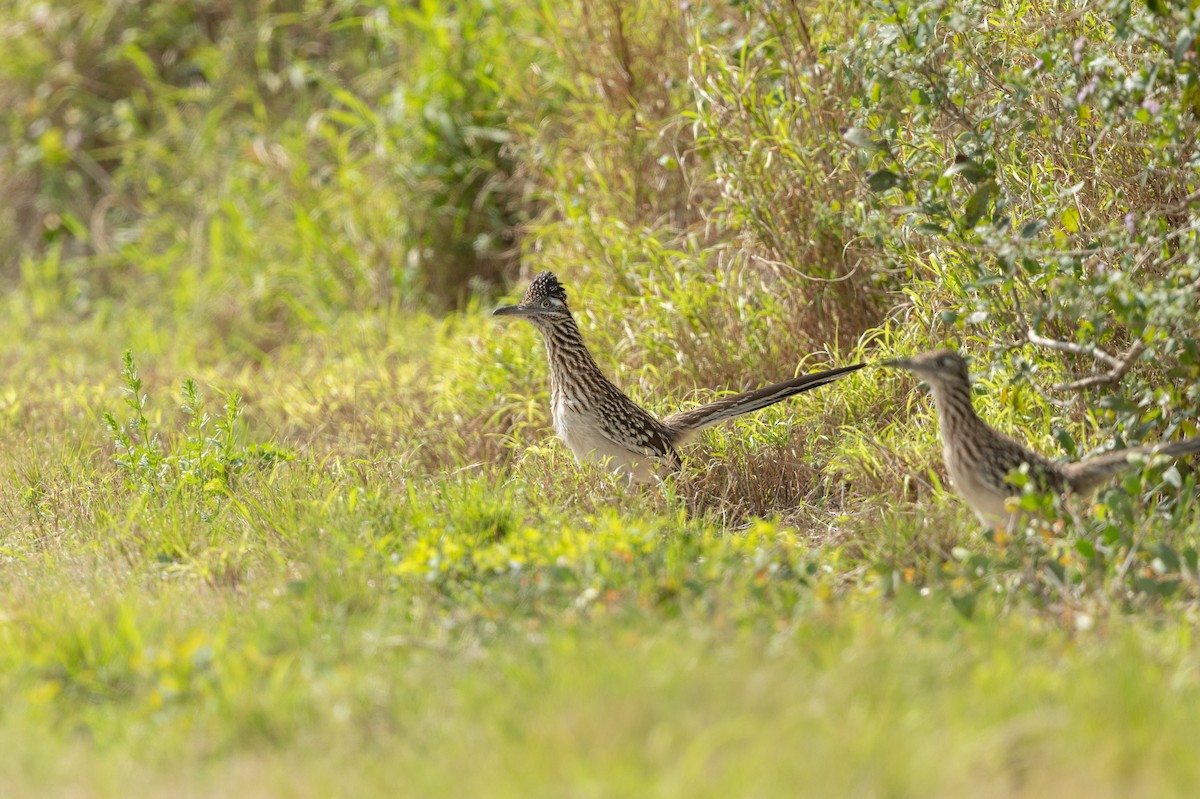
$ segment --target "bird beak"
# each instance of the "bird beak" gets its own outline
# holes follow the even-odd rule
[[[492,316],[521,316],[526,315],[525,310],[520,304],[516,305],[508,305],[499,307],[494,310]]]
[[[879,365],[891,368],[905,369],[912,371],[917,371],[917,367],[911,359],[907,358],[896,358],[879,362]]]

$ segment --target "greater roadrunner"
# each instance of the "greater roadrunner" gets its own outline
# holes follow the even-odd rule
[[[1054,462],[995,430],[980,419],[973,408],[967,364],[961,355],[953,350],[944,349],[912,357],[885,361],[882,365],[909,370],[924,379],[931,388],[938,414],[945,462],[952,482],[967,503],[985,523],[1010,523],[1016,518],[1006,507],[1007,500],[1020,492],[1009,480],[1009,474],[1023,466],[1042,489],[1062,493],[1070,491],[1086,495],[1096,490],[1118,473],[1130,467],[1130,456],[1177,456],[1200,452],[1200,437],[1109,452],[1084,461],[1069,463]]]
[[[810,389],[817,388],[865,365],[858,364],[803,376],[726,398],[658,420],[633,402],[603,374],[588,350],[567,304],[566,292],[553,273],[542,272],[533,279],[520,303],[495,309],[494,316],[519,316],[529,320],[543,335],[549,362],[552,416],[556,432],[578,459],[607,462],[609,468],[636,481],[650,480],[656,473],[656,467],[663,463],[675,470],[680,464],[677,448],[693,434],[706,427],[763,408]]]

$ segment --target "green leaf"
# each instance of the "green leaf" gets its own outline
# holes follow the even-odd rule
[[[881,169],[868,174],[866,180],[869,187],[876,192],[882,192],[894,187],[900,183],[901,179],[897,174],[885,169]]]
[[[1186,58],[1187,54],[1195,40],[1195,33],[1189,29],[1184,29],[1181,33],[1177,41],[1174,52],[1174,60],[1176,64],[1180,63]]]
[[[56,127],[48,127],[38,138],[37,143],[43,163],[50,167],[60,167],[70,161],[71,156],[65,145],[65,140],[61,130]]]
[[[947,177],[960,176],[972,184],[977,184],[991,176],[990,172],[973,160],[959,155],[954,164],[947,168],[943,174]]]
[[[1029,222],[1022,226],[1019,234],[1021,238],[1027,240],[1035,238],[1046,226],[1047,222],[1041,219],[1037,219]]]
[[[1138,577],[1131,580],[1135,590],[1149,595],[1167,599],[1174,595],[1180,587],[1180,581],[1176,579],[1158,579],[1151,577]]]
[[[1025,493],[1020,497],[1019,506],[1023,511],[1034,512],[1038,511],[1043,507],[1044,503],[1038,495],[1030,493]]]
[[[986,212],[993,196],[997,193],[998,187],[994,181],[988,180],[978,186],[966,203],[964,209],[964,226],[969,229],[974,227]]]
[[[1111,395],[1101,398],[1098,402],[1099,407],[1105,410],[1113,411],[1119,413],[1131,413],[1139,411],[1138,405],[1123,398],[1115,395]]]
[[[1081,217],[1079,211],[1074,207],[1069,207],[1061,215],[1060,220],[1063,227],[1070,232],[1078,232],[1080,229],[1080,223]]]
[[[121,54],[131,63],[144,79],[152,82],[158,78],[158,71],[152,58],[141,48],[135,43],[131,41],[126,43],[121,49]]]
[[[1066,453],[1068,455],[1072,457],[1076,456],[1077,452],[1077,445],[1075,441],[1068,431],[1062,428],[1056,428],[1053,433],[1056,440]]]
[[[974,593],[970,593],[952,597],[951,601],[956,610],[967,620],[971,620],[975,611],[978,596]]]
[[[1165,543],[1155,543],[1148,547],[1149,551],[1158,559],[1162,562],[1163,567],[1169,572],[1174,573],[1180,571],[1181,561],[1180,556],[1172,547]]]

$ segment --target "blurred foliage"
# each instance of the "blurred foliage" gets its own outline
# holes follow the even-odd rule
[[[1,271],[21,277],[35,298],[35,314],[61,309],[94,314],[110,301],[139,303],[167,324],[183,313],[187,322],[242,341],[248,354],[268,351],[297,326],[313,326],[338,310],[411,304],[420,300],[461,301],[472,276],[495,282],[514,256],[514,228],[523,209],[523,191],[502,151],[506,138],[501,83],[518,67],[508,52],[503,29],[518,12],[489,2],[458,3],[452,16],[436,2],[363,5],[355,3],[173,4],[108,0],[55,5],[14,0],[5,4],[7,56],[0,68],[0,96],[7,110],[0,146],[0,181],[10,199],[0,220]]]

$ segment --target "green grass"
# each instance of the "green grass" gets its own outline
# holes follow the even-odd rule
[[[745,4],[440,2],[191,8],[155,3],[0,1],[0,188],[0,681],[0,796],[150,796],[1192,796],[1200,777],[1193,752],[1200,693],[1200,511],[1190,465],[1152,464],[1089,502],[1022,496],[1043,523],[1008,538],[982,528],[948,487],[930,401],[909,377],[875,368],[706,433],[684,450],[685,469],[660,485],[635,487],[577,463],[551,433],[544,349],[530,325],[495,323],[488,311],[533,270],[556,269],[603,371],[659,415],[803,371],[954,343],[974,357],[981,414],[1053,456],[1196,432],[1197,363],[1191,137],[1196,73],[1189,37],[1195,22],[1182,4],[1072,9],[925,3]],[[1146,349],[1122,382],[1078,393],[1053,387],[1097,368],[1092,359],[1024,342],[1026,326],[1059,341]]]
[[[413,387],[401,331],[377,334],[360,351],[352,334],[378,328],[356,320],[328,351],[298,345],[254,373],[202,372],[200,401],[217,417],[219,391],[245,393],[231,448],[219,434],[203,450],[234,455],[230,479],[191,480],[178,458],[196,453],[174,373],[141,367],[147,424],[162,460],[153,486],[122,458],[100,416],[128,417],[118,360],[88,368],[67,351],[44,356],[40,380],[16,386],[21,408],[6,415],[2,436],[9,457],[0,501],[6,512],[0,614],[0,735],[5,748],[4,795],[173,795],[181,784],[194,795],[374,795],[963,795],[1185,795],[1196,778],[1187,731],[1196,723],[1197,651],[1192,637],[1193,587],[1161,601],[1103,573],[1061,596],[1027,574],[1041,569],[1037,546],[990,545],[953,497],[937,491],[917,506],[819,495],[789,521],[740,521],[722,503],[704,500],[713,480],[702,472],[714,451],[736,459],[749,428],[719,431],[689,450],[692,473],[661,487],[634,489],[576,466],[552,440],[512,461],[468,463],[439,475],[421,465],[446,457],[405,443],[404,389]],[[437,359],[440,345],[458,352],[476,335],[500,342],[514,331],[465,318],[423,357]],[[787,426],[784,444],[834,410],[801,400],[771,424]],[[842,389],[851,402],[868,403],[880,378],[872,375]],[[722,476],[749,494],[759,474],[725,464]]]
[[[980,619],[966,625],[932,601],[909,592],[884,607],[876,600],[802,601],[783,614],[747,626],[720,600],[668,614],[615,597],[546,599],[537,588],[508,586],[494,606],[445,608],[445,598],[378,597],[353,609],[332,598],[280,589],[256,597],[198,596],[195,586],[175,583],[147,597],[99,602],[79,627],[55,617],[56,636],[122,641],[106,649],[108,680],[130,673],[103,694],[57,693],[37,682],[7,700],[0,733],[18,780],[5,793],[18,796],[71,789],[87,795],[138,792],[253,795],[400,794],[736,796],[847,795],[1043,795],[1051,788],[1067,796],[1188,795],[1198,776],[1188,743],[1196,718],[1196,655],[1187,620],[1147,629],[1120,621],[1103,630],[1073,635],[1026,618]],[[431,604],[444,606],[436,621],[413,619]]]

